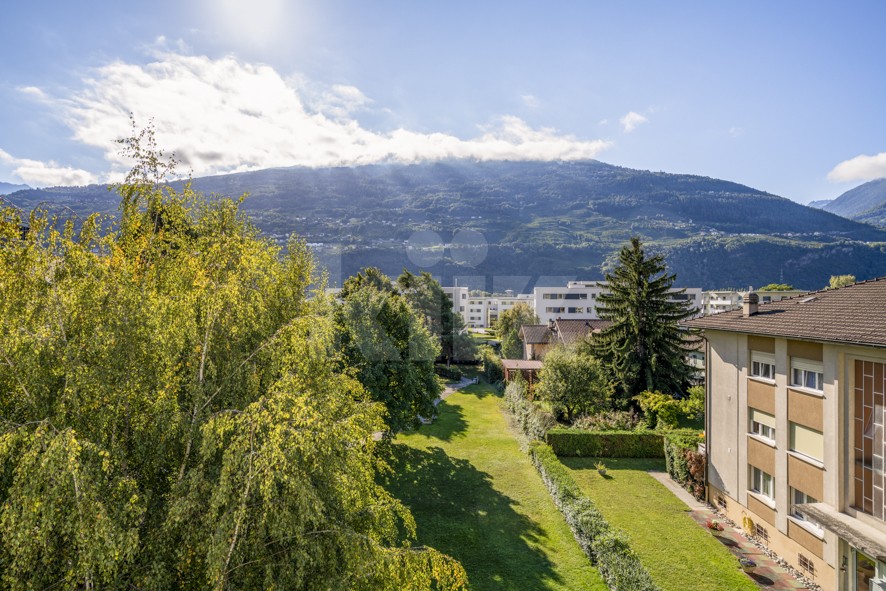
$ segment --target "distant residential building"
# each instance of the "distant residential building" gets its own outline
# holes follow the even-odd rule
[[[707,342],[706,389],[707,495],[733,521],[743,525],[767,546],[827,591],[886,590],[886,317],[886,278],[761,304],[755,294],[745,295],[741,310],[724,312],[687,321],[686,326],[703,330]]]
[[[598,319],[595,308],[598,296],[606,291],[606,282],[588,281],[569,281],[565,287],[536,287],[532,294],[515,294],[471,295],[467,287],[443,287],[453,300],[453,311],[460,313],[467,327],[477,329],[494,327],[501,314],[519,303],[524,302],[532,308],[543,324],[555,319],[592,320]],[[701,310],[702,305],[702,292],[700,288],[683,288],[684,293],[675,293],[681,290],[675,288],[671,298],[688,301],[693,308]]]
[[[574,319],[554,319],[545,324],[535,325],[522,325],[521,330],[521,338],[524,344],[524,360],[542,360],[547,351],[552,347],[558,345],[570,345],[579,343],[587,339],[592,333],[597,332],[609,326],[610,322],[605,320],[593,319],[580,320]]]
[[[588,281],[569,281],[565,287],[535,287],[533,294],[534,309],[542,324],[558,318],[567,319],[597,319],[596,309],[597,301],[600,295],[607,292],[606,282]],[[682,290],[676,287],[671,295],[671,299],[675,300],[688,301],[692,308],[700,310],[702,303],[702,290],[698,288],[682,288],[683,293],[676,293]]]
[[[743,291],[737,290],[712,290],[703,292],[702,297],[702,302],[700,309],[704,315],[711,315],[723,312],[736,310],[742,307],[744,299],[750,290]],[[795,297],[807,293],[805,290],[790,290],[788,291],[756,291],[760,303],[765,303],[776,302],[786,298]]]

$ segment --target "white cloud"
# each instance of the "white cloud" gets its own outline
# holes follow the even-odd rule
[[[744,135],[745,131],[742,127],[731,127],[728,131],[729,135],[733,137],[739,137],[743,135]]]
[[[366,129],[353,115],[373,102],[354,86],[336,85],[320,91],[297,77],[286,79],[269,66],[244,63],[230,56],[215,60],[204,56],[190,56],[169,52],[153,63],[140,65],[116,62],[100,68],[82,89],[65,98],[54,99],[75,140],[102,149],[111,167],[111,178],[128,169],[114,140],[129,135],[129,113],[142,125],[153,119],[158,144],[176,155],[196,176],[291,165],[318,166],[356,165],[386,161],[405,162],[451,158],[465,158],[481,160],[573,160],[594,158],[611,144],[602,140],[584,141],[549,128],[533,128],[519,118],[507,115],[481,130],[481,136],[465,140],[446,133],[420,133],[401,128],[384,134]]]
[[[837,182],[856,181],[867,181],[880,178],[886,178],[886,151],[873,156],[860,155],[837,164],[829,173],[827,178],[831,181]]]
[[[619,119],[625,133],[630,133],[636,129],[640,125],[648,122],[648,119],[641,114],[631,111]]]
[[[87,171],[59,165],[53,161],[45,162],[36,160],[16,158],[0,148],[0,161],[13,167],[13,174],[29,185],[36,186],[59,186],[84,185],[97,182],[97,178]]]
[[[523,103],[526,107],[535,109],[541,107],[541,102],[539,98],[531,94],[525,94],[520,97]]]

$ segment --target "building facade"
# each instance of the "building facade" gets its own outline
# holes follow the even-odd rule
[[[828,591],[866,591],[886,588],[886,497],[884,493],[886,365],[886,278],[761,305],[753,294],[744,298],[743,309],[687,321],[687,326],[703,329],[707,342],[706,361],[707,408],[706,413],[707,479],[709,500],[792,565]]]
[[[723,312],[736,310],[742,307],[744,298],[752,291],[726,290],[703,291],[700,309],[704,315],[711,315]],[[808,293],[804,290],[789,290],[787,291],[756,291],[759,303],[767,303],[776,302],[786,298],[794,297]]]

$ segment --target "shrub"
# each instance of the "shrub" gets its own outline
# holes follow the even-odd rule
[[[629,458],[665,458],[662,434],[648,431],[586,431],[562,428],[555,428],[547,432],[546,441],[558,456]]]
[[[478,348],[478,358],[483,365],[483,376],[486,382],[492,384],[502,381],[504,376],[501,359],[492,347],[488,345],[484,345]]]
[[[532,442],[529,449],[530,456],[557,506],[564,516],[580,546],[592,562],[596,563],[605,581],[610,589],[638,591],[660,591],[643,566],[624,533],[612,528],[590,499],[584,495],[568,470],[559,460],[551,447],[540,442]]]
[[[447,367],[445,366],[439,365],[434,368],[436,374],[448,380],[461,380],[463,376],[463,373],[460,368],[456,366],[451,366]]]
[[[683,486],[698,498],[702,498],[704,494],[705,477],[704,473],[705,455],[697,451],[698,444],[700,440],[700,433],[693,430],[680,430],[667,433],[664,438],[664,447],[667,471],[671,478]]]
[[[589,431],[632,431],[640,428],[640,418],[638,414],[630,411],[624,411],[612,410],[589,415],[583,415],[579,417],[573,422],[572,427],[582,430]]]
[[[547,432],[557,425],[554,415],[546,411],[527,399],[527,387],[525,381],[518,379],[510,383],[505,390],[505,400],[507,406],[514,416],[518,425],[525,435],[533,440],[543,440]]]
[[[704,414],[705,392],[702,386],[689,387],[689,397],[682,399],[677,399],[670,395],[659,392],[646,391],[635,397],[646,418],[647,424],[652,428],[672,429],[677,427],[681,418],[696,419]]]

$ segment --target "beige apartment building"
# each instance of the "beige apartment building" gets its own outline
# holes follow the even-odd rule
[[[817,292],[762,305],[753,294],[744,299],[743,309],[687,321],[686,326],[702,329],[707,342],[706,352],[708,495],[733,520],[756,534],[767,546],[828,591],[886,590],[886,497],[884,491],[886,364],[886,277],[838,289]]]

